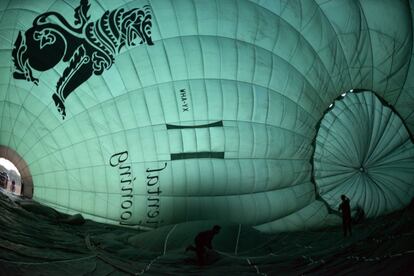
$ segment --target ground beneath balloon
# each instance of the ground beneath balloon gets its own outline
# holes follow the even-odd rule
[[[194,252],[184,252],[185,247],[192,243],[195,235],[200,231],[210,228],[214,222],[195,222],[173,225],[146,232],[87,221],[82,225],[73,225],[58,223],[47,215],[29,212],[1,192],[0,197],[0,207],[2,214],[0,218],[1,235],[0,240],[0,275],[178,275],[320,275],[349,275],[353,274],[408,275],[414,270],[414,205],[408,208],[381,218],[367,220],[353,227],[353,237],[343,237],[341,228],[333,228],[316,231],[272,234],[263,234],[249,227],[222,223],[222,230],[213,242],[215,250],[209,253],[209,265],[202,267],[196,265]]]

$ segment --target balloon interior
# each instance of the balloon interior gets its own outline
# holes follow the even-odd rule
[[[266,233],[318,229],[342,224],[338,211],[342,193],[350,198],[352,212],[362,209],[368,218],[376,218],[407,207],[414,195],[414,112],[413,44],[411,2],[405,1],[235,1],[168,0],[100,1],[21,0],[0,2],[0,113],[0,156],[13,162],[21,174],[22,194],[67,215],[80,214],[87,219],[120,226],[147,229],[193,221],[224,221],[237,225],[245,225]]]

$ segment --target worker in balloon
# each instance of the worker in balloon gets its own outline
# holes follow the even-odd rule
[[[339,206],[339,211],[343,212],[342,213],[343,225],[344,236],[351,235],[352,235],[351,225],[352,221],[351,220],[351,216],[350,199],[344,195],[341,195],[341,198],[342,202]]]
[[[212,229],[198,233],[194,240],[195,242],[195,247],[192,245],[190,245],[186,248],[186,252],[190,250],[196,252],[197,258],[197,263],[200,267],[201,266],[205,265],[207,260],[207,255],[208,251],[206,249],[212,250],[212,241],[215,235],[217,235],[220,231],[221,227],[219,225],[215,225]]]

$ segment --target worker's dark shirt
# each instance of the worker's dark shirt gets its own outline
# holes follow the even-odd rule
[[[212,240],[215,234],[216,233],[212,230],[208,230],[208,231],[201,232],[196,236],[195,241],[196,247],[207,247],[211,249],[212,247]]]
[[[349,199],[346,199],[340,204],[339,209],[343,210],[342,211],[342,216],[344,220],[350,220],[351,218],[351,212],[350,203]]]

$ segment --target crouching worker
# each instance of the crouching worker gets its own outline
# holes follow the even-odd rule
[[[213,239],[215,235],[219,233],[221,228],[219,225],[215,225],[211,230],[204,231],[199,233],[195,238],[195,248],[193,245],[189,245],[186,249],[186,252],[190,250],[196,252],[197,258],[197,263],[201,266],[206,264],[207,255],[207,251],[206,248],[212,250],[212,239]]]

